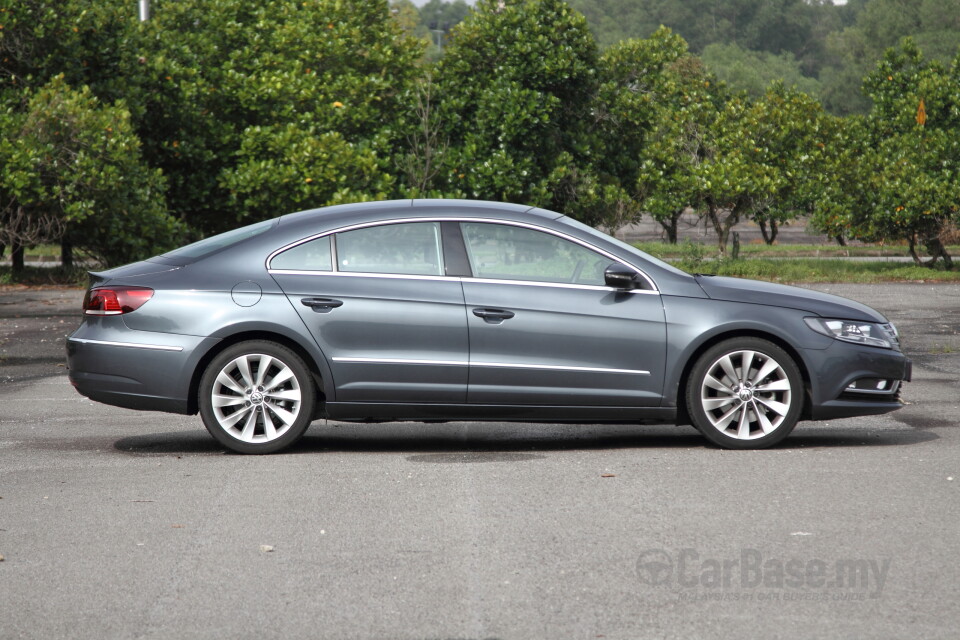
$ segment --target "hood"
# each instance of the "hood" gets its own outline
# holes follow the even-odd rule
[[[706,295],[712,299],[727,301],[776,306],[800,310],[824,317],[850,320],[886,323],[887,319],[881,314],[867,306],[846,298],[791,286],[738,278],[699,275],[695,278]]]

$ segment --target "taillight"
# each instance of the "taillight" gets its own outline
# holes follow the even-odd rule
[[[119,315],[135,311],[153,296],[154,290],[149,288],[141,287],[97,287],[87,291],[83,304],[83,310],[86,315]]]

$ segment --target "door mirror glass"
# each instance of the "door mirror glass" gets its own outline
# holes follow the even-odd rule
[[[610,287],[629,290],[635,288],[637,283],[636,278],[636,272],[625,265],[618,263],[612,263],[604,270],[604,280],[606,285]]]

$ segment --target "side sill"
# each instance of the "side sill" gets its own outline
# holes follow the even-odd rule
[[[676,408],[664,408],[575,406],[487,405],[372,403],[326,402],[323,417],[334,420],[355,421],[480,421],[585,423],[653,424],[676,423],[677,415]]]

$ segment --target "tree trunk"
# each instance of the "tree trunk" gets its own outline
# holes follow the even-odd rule
[[[836,234],[838,235],[834,236],[834,240],[838,243],[838,245],[842,247],[846,247],[848,245],[847,244],[846,240],[842,234]]]
[[[936,237],[926,242],[926,247],[932,259],[925,266],[932,267],[938,259],[943,258],[946,270],[952,270],[953,264],[952,259],[947,252],[945,247],[938,237]]]
[[[765,244],[769,245],[773,245],[777,238],[779,228],[776,220],[769,220],[769,229],[768,227],[767,220],[761,217],[757,219],[757,221],[761,231]]]
[[[678,224],[679,218],[682,213],[682,209],[679,213],[675,213],[667,220],[659,220],[661,227],[665,230],[669,244],[677,244],[678,238]]]
[[[12,271],[15,275],[23,272],[25,267],[24,260],[24,255],[25,251],[23,246],[15,243],[11,247]]]
[[[72,268],[74,264],[73,246],[71,241],[64,237],[61,241],[61,263],[64,268]]]
[[[916,234],[912,234],[908,239],[908,251],[915,264],[919,266],[924,266],[923,261],[917,253],[916,248],[917,237]]]
[[[707,216],[715,231],[718,237],[718,245],[720,256],[726,256],[726,248],[729,236],[730,225],[726,224],[726,221],[721,221],[719,215],[719,208],[712,202],[708,202],[708,207]]]

